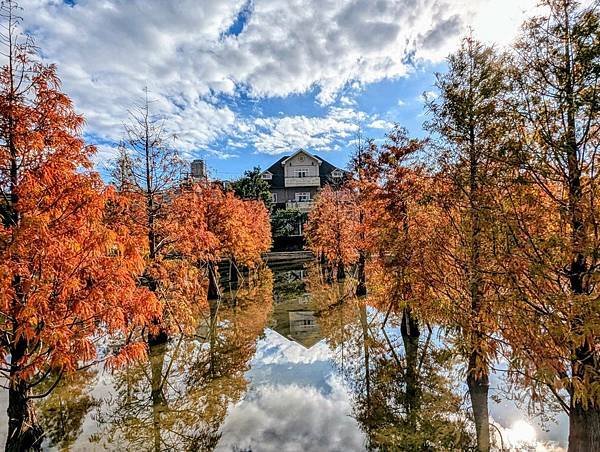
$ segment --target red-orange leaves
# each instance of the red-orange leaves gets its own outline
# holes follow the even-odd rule
[[[230,192],[224,192],[218,185],[198,184],[181,192],[173,203],[173,217],[178,218],[174,225],[173,243],[177,252],[191,256],[202,262],[217,261],[224,258],[230,258],[244,265],[253,266],[259,262],[262,254],[270,248],[271,236],[268,212],[262,202],[240,200]]]
[[[314,208],[309,215],[306,231],[310,249],[316,254],[323,254],[329,262],[348,264],[356,262],[360,246],[359,219],[355,193],[346,186],[336,189],[326,186],[320,193],[316,200]]]
[[[129,236],[118,228],[109,227],[104,208],[111,195],[104,187],[98,175],[90,171],[91,164],[89,158],[95,150],[85,146],[79,132],[84,120],[74,112],[69,98],[59,91],[59,83],[54,69],[29,60],[27,55],[19,55],[25,63],[28,91],[19,92],[11,85],[13,74],[7,66],[0,70],[0,140],[5,144],[0,147],[0,212],[3,220],[0,232],[0,333],[5,340],[0,344],[3,356],[11,354],[13,366],[9,373],[13,379],[29,380],[38,372],[46,371],[48,367],[66,371],[74,370],[83,362],[95,359],[97,350],[91,340],[104,332],[128,334],[132,328],[145,325],[151,317],[159,313],[158,305],[146,290],[137,288],[135,278],[142,265],[141,258]]]

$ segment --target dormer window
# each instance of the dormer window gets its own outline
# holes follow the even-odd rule
[[[341,178],[343,175],[342,171],[338,169],[337,169],[333,171],[332,172],[331,174],[333,178]]]
[[[269,172],[268,171],[261,174],[262,179],[267,180],[272,180],[273,174]]]

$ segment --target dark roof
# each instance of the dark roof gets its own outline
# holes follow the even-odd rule
[[[271,172],[273,176],[270,182],[271,186],[278,187],[284,187],[284,167],[281,165],[282,161],[290,156],[284,156],[280,158],[280,159],[267,169],[267,171]]]
[[[284,168],[281,163],[286,159],[290,157],[289,155],[285,155],[272,165],[266,170],[272,174],[272,179],[268,181],[272,187],[280,188],[284,188]],[[318,155],[309,153],[310,152],[304,151],[308,154],[322,161],[319,167],[319,175],[321,179],[321,183],[327,181],[331,172],[337,169],[345,173],[345,171],[333,165]]]

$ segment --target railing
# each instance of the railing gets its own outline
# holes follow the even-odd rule
[[[314,186],[320,186],[320,176],[295,177],[291,177],[287,176],[284,179],[284,183],[285,187],[293,187]]]
[[[290,201],[286,202],[286,209],[296,209],[302,211],[309,211],[313,206],[313,201]]]

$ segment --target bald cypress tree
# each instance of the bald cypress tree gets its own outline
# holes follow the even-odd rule
[[[543,5],[548,13],[527,22],[516,45],[513,72],[515,110],[519,115],[514,129],[519,132],[520,146],[515,156],[515,173],[529,184],[528,191],[537,193],[531,210],[543,204],[537,215],[541,220],[527,221],[522,208],[512,216],[513,238],[517,251],[511,250],[513,263],[516,299],[522,303],[521,329],[513,334],[512,348],[525,365],[528,382],[539,382],[549,388],[570,416],[569,452],[600,450],[600,399],[598,395],[600,363],[598,353],[600,326],[597,304],[598,259],[600,250],[598,230],[597,165],[599,140],[600,42],[597,2],[588,8],[573,0],[544,0]],[[535,340],[523,340],[529,333],[537,335]]]
[[[507,91],[506,75],[503,60],[494,50],[469,37],[464,40],[459,50],[448,58],[448,71],[444,74],[438,74],[436,86],[440,96],[426,103],[432,118],[425,126],[431,133],[440,188],[439,204],[447,221],[446,239],[439,251],[439,272],[444,279],[437,296],[446,302],[449,325],[458,325],[458,342],[467,362],[467,380],[476,427],[478,451],[490,451],[488,402],[490,362],[494,359],[494,345],[490,338],[495,330],[492,296],[488,279],[494,261],[490,250],[494,220],[490,208],[496,188],[497,157],[504,136],[503,101]]]

